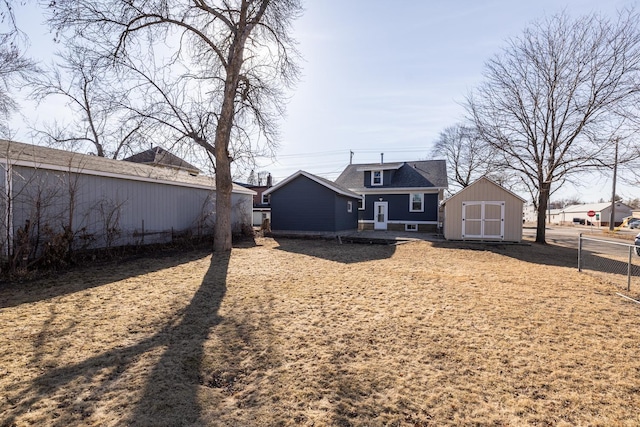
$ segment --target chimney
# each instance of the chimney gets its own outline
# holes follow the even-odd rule
[[[266,184],[267,188],[273,187],[272,186],[272,177],[270,173],[267,176],[266,180]]]
[[[383,164],[384,153],[379,154],[381,155],[380,165],[381,164]]]

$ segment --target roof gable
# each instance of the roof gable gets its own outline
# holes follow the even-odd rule
[[[378,170],[394,170],[392,181],[376,188],[427,188],[440,189],[448,187],[448,181],[446,171],[446,162],[443,160],[428,160],[426,161],[418,161],[382,164],[352,164],[347,166],[336,180],[336,184],[340,185],[353,191],[360,192],[368,189],[364,183],[364,173],[367,171]]]
[[[359,194],[355,193],[344,187],[334,182],[301,170],[300,170],[263,192],[262,195],[267,195],[281,188],[298,177],[303,176],[329,189],[338,194],[353,198],[360,199],[361,197]]]
[[[501,190],[513,196],[520,200],[524,203],[526,200],[517,194],[498,184],[486,177],[481,177],[466,187],[460,190],[447,199],[442,202],[443,205],[450,201],[450,200],[454,199],[458,197],[465,192],[470,190],[474,187],[479,185],[484,182],[496,187]]]

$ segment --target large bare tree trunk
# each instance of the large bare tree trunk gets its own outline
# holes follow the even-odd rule
[[[217,141],[215,146],[216,168],[216,173],[215,177],[216,187],[216,217],[214,229],[214,241],[213,248],[214,252],[219,252],[230,251],[232,248],[232,231],[231,227],[232,205],[231,199],[233,186],[230,168],[230,160],[228,152],[224,144],[218,144]],[[225,130],[219,130],[216,134],[223,132]]]
[[[539,243],[546,244],[546,215],[549,201],[550,189],[550,182],[545,182],[540,185],[540,190],[538,200],[537,227],[535,243]]]
[[[229,167],[221,167],[221,162],[217,159],[216,188],[216,220],[214,230],[214,243],[213,248],[214,252],[219,252],[230,251],[232,248],[231,218],[232,214],[232,205],[231,201],[232,187],[232,181]],[[227,164],[230,162],[227,159]]]
[[[231,160],[228,149],[234,112],[234,103],[233,101],[235,90],[225,90],[225,98],[223,104],[221,118],[218,123],[214,147],[214,153],[216,161],[216,172],[215,176],[216,188],[216,219],[214,229],[214,243],[213,248],[214,252],[219,252],[230,251],[232,248],[232,231],[231,226],[232,206],[231,199],[233,186],[231,172],[230,168]],[[227,86],[231,86],[234,83],[227,81]]]

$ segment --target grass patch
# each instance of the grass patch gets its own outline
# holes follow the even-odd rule
[[[618,289],[576,270],[576,250],[551,245],[495,246],[416,242],[396,246],[339,244],[333,241],[257,239],[257,246],[236,247],[227,257],[192,251],[169,258],[138,260],[69,272],[60,276],[0,290],[0,425],[167,425],[306,425],[310,426],[445,425],[639,425],[640,307],[615,295]]]

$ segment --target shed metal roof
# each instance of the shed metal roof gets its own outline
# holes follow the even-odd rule
[[[562,212],[569,213],[580,213],[587,212],[591,210],[595,212],[600,212],[606,209],[611,207],[611,202],[606,202],[604,203],[578,204],[568,206],[561,210]],[[632,210],[629,206],[623,203],[618,202],[615,204],[616,208],[622,207]]]
[[[207,176],[194,176],[185,171],[158,167],[72,152],[63,150],[5,140],[0,139],[0,162],[37,168],[116,178],[206,189],[215,189],[215,178]],[[233,192],[252,195],[256,193],[233,183]]]

